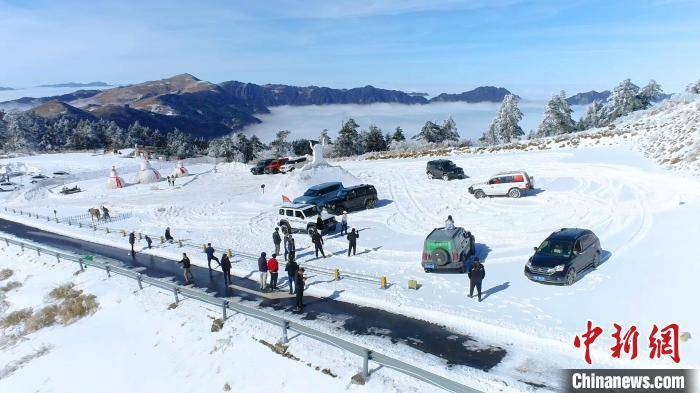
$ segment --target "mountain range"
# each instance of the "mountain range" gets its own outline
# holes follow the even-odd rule
[[[55,84],[48,84],[36,86],[39,87],[63,88],[67,87],[70,88],[96,87],[107,87],[112,86],[104,82],[99,81],[84,83],[71,82]]]
[[[127,127],[137,121],[143,125],[169,132],[177,128],[196,136],[211,138],[227,134],[241,129],[248,125],[262,122],[254,115],[269,113],[269,107],[286,105],[295,106],[315,105],[392,103],[421,105],[436,102],[499,102],[510,92],[504,88],[488,86],[457,94],[441,94],[431,99],[418,94],[367,86],[349,89],[339,89],[315,86],[302,87],[279,84],[260,85],[235,81],[224,82],[217,84],[201,80],[189,74],[181,74],[165,79],[100,90],[79,90],[72,93],[55,96],[36,98],[27,97],[0,103],[0,110],[28,111],[45,118],[64,116],[76,119],[102,119],[115,122],[122,127]]]
[[[576,94],[565,99],[569,105],[587,105],[593,103],[594,101],[598,101],[602,103],[606,102],[611,93],[608,89],[601,92],[593,91],[584,92]]]

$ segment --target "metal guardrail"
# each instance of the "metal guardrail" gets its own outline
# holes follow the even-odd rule
[[[83,221],[91,219],[89,214],[67,217],[51,217],[34,213],[26,212],[19,209],[4,207],[4,211],[39,220],[51,221],[81,228],[92,228],[94,232],[99,229],[105,231],[106,234],[113,233],[120,234],[125,237],[130,232],[123,229],[116,229],[108,227],[99,223],[84,223]],[[379,284],[381,288],[387,288],[390,283],[385,275],[381,277],[351,272],[345,271],[338,268],[327,268],[316,266],[305,265],[304,267],[307,271],[331,276],[338,280],[343,278],[366,283]],[[257,262],[259,255],[252,254],[238,251],[234,252],[233,249],[224,249],[213,247],[217,252],[224,253],[254,262]],[[205,243],[198,244],[187,240],[177,239],[172,242],[180,247],[186,246],[201,249],[205,246]],[[162,236],[138,232],[134,232],[139,240],[145,236],[149,236],[154,242],[159,241],[163,244],[166,242]]]
[[[282,332],[281,343],[288,343],[288,330],[295,331],[305,336],[326,344],[333,346],[361,357],[363,361],[362,370],[362,375],[365,379],[369,377],[369,360],[376,363],[450,392],[459,393],[482,393],[482,392],[445,377],[368,348],[322,332],[293,320],[278,316],[259,309],[210,295],[200,290],[182,286],[172,282],[151,277],[130,269],[109,262],[109,258],[86,258],[43,247],[31,242],[26,242],[0,236],[0,242],[5,242],[7,246],[14,245],[21,247],[22,251],[28,249],[36,251],[40,257],[43,253],[48,255],[55,256],[60,263],[61,259],[78,263],[81,270],[86,266],[94,267],[105,271],[109,278],[113,273],[136,280],[140,290],[145,283],[172,293],[177,304],[180,300],[180,296],[212,305],[220,308],[222,312],[222,320],[226,320],[228,310],[243,314],[261,321],[281,327]]]

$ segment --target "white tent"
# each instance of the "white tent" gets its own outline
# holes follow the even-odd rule
[[[110,189],[123,188],[125,184],[122,178],[118,176],[117,172],[115,167],[113,166],[110,172],[110,176],[107,183],[107,188]]]
[[[177,166],[172,175],[174,177],[181,177],[188,176],[189,174],[188,170],[184,167],[183,161],[178,161]]]
[[[161,180],[161,176],[159,172],[153,168],[148,160],[144,159],[142,163],[139,171],[137,175],[136,182],[142,184],[153,183],[157,182]]]

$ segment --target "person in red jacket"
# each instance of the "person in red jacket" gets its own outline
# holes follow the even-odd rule
[[[270,290],[277,290],[277,280],[278,276],[279,264],[276,258],[277,254],[273,253],[271,258],[268,260],[267,265],[268,271],[270,275]]]

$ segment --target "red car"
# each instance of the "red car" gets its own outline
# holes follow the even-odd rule
[[[267,165],[264,170],[264,173],[268,174],[272,174],[279,173],[279,171],[280,167],[286,163],[289,159],[287,158],[282,158],[274,160]]]

